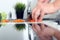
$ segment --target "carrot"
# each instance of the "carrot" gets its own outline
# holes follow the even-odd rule
[[[34,20],[30,20],[30,22],[36,22]]]
[[[3,23],[8,22],[9,22],[9,20],[3,20],[0,22],[5,22]]]
[[[24,22],[24,20],[18,19],[14,20],[11,22]]]
[[[36,22],[34,20],[30,20],[29,22]],[[42,20],[37,21],[40,22],[42,22]]]

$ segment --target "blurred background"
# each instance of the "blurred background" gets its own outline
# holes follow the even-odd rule
[[[0,0],[0,21],[1,19],[4,20],[9,19],[7,20],[14,19],[27,19],[28,15],[30,15],[32,11],[32,9],[36,6],[37,0]],[[11,24],[4,24],[0,25],[0,33],[1,37],[0,35],[0,40],[40,40],[38,38],[34,33],[32,29],[33,28],[29,28],[27,27],[31,27],[31,26],[27,24],[27,26],[24,22],[25,26],[22,26],[13,24],[9,23]],[[51,14],[47,15],[44,16],[44,23],[50,25],[50,26],[58,29],[59,31],[60,29],[60,24],[59,26],[60,22],[60,11],[59,9],[56,13],[55,11],[55,14]],[[50,1],[53,2],[55,0]],[[20,29],[24,29],[22,30],[20,30]],[[19,30],[18,32],[18,28]]]
[[[10,19],[10,13],[12,15],[11,19],[19,19],[19,18],[17,18],[18,13],[21,13],[19,15],[20,15],[24,17],[21,17],[20,19],[26,19],[28,15],[28,14],[31,14],[33,8],[36,6],[37,0],[0,0],[0,12],[5,12],[7,14],[7,19]],[[55,12],[55,14],[49,14],[49,15],[45,15],[44,18],[52,18],[52,19],[56,19],[57,18],[59,19],[59,16],[60,16],[60,10],[57,11],[57,12]],[[21,9],[19,9],[20,8],[20,6],[22,7],[23,11],[21,11]],[[21,2],[23,6],[25,6],[25,7],[23,7],[21,6]],[[20,12],[19,11],[17,12],[17,9],[20,10]],[[20,5],[18,8],[17,5]],[[52,3],[54,0],[51,1]],[[23,8],[24,8],[24,9]],[[17,14],[16,13],[17,13]]]
[[[16,3],[22,3],[26,5],[27,5],[27,0],[0,0],[0,12],[5,12],[7,15],[7,19],[9,19],[9,13],[12,13],[12,19],[16,19],[16,15],[15,8]]]

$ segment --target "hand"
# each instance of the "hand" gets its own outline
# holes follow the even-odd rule
[[[42,16],[39,21],[42,21],[43,15],[44,17],[44,12],[42,12],[41,11],[41,9],[40,4],[41,6],[43,2],[45,4],[49,2],[49,0],[38,0],[38,2],[36,6],[33,10],[32,13],[32,17],[34,21],[35,19],[35,22],[37,22],[37,18],[39,15],[41,16]],[[40,11],[41,12],[41,15],[40,15]]]
[[[37,6],[33,9],[32,13],[32,17],[34,21],[35,19],[35,22],[41,22],[45,14],[50,14],[56,12],[58,10],[53,3],[50,3],[47,2],[43,3],[37,3]],[[38,20],[38,18],[39,18],[39,19]]]
[[[54,36],[55,32],[55,29],[51,28],[52,27],[47,26],[44,24],[40,24],[40,26],[36,24],[33,24],[32,29],[33,27],[33,29],[41,40],[51,40],[51,37]]]
[[[37,22],[37,18],[40,14],[41,8],[40,10],[39,6],[37,6],[33,9],[32,14],[32,19],[36,22]]]

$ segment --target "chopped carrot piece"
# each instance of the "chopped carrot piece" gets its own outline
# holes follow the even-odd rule
[[[3,20],[0,22],[9,22],[9,20]]]
[[[30,22],[36,22],[34,20],[30,20]]]
[[[11,21],[13,22],[24,22],[24,20],[20,19],[16,19],[16,20]]]

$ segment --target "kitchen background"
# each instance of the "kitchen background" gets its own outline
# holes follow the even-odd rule
[[[27,18],[27,10],[29,9],[29,11],[31,12],[33,8],[34,8],[37,2],[37,0],[0,0],[0,12],[6,12],[7,15],[7,19],[9,19],[9,16],[10,14],[9,14],[11,12],[12,13],[12,19],[16,19],[16,11],[15,10],[14,7],[17,2],[20,2],[20,3],[22,2],[23,3],[26,5],[25,11],[24,11],[24,19],[26,19]],[[28,25],[26,25],[26,29],[23,30],[23,31],[18,31],[16,29],[14,29],[15,26],[14,26],[14,24],[7,24],[3,26],[0,28],[0,40],[29,40],[29,36],[27,35],[28,34]],[[58,18],[59,19],[60,18],[60,11],[57,11],[55,14],[46,15],[46,16],[44,16],[44,18],[53,18],[53,19]],[[59,27],[60,27],[60,25],[57,24],[56,22],[53,22],[51,21],[49,22],[48,20],[47,23],[45,22],[46,24],[51,25],[52,27],[54,27],[58,29],[58,28],[60,29]],[[34,36],[35,36],[35,40],[37,40],[37,37],[35,36],[35,34],[33,34],[32,29],[29,29],[30,31],[29,32],[30,32],[31,40],[34,40]],[[52,25],[52,24],[54,24]],[[29,8],[30,8],[30,9]],[[58,15],[59,15],[59,16]]]
[[[54,13],[56,14],[53,14],[45,15],[44,18],[56,18],[59,14],[60,16],[60,10],[58,11]],[[31,10],[36,6],[37,0],[31,0],[30,4]],[[51,0],[51,2],[54,2],[56,0]]]
[[[10,11],[12,14],[12,19],[16,19],[16,15],[14,7],[17,2],[21,2],[25,4],[26,6],[26,8],[24,14],[24,18],[28,17],[27,16],[27,11],[28,7],[32,8],[30,9],[32,10],[35,6],[37,2],[37,0],[0,0],[0,13],[2,11],[6,12],[8,17],[7,18],[8,20]],[[59,11],[54,14],[50,14],[43,17],[45,18],[56,18],[59,14],[60,16],[60,11]],[[51,1],[52,2],[55,0]],[[29,5],[30,5],[31,6],[29,6]]]
[[[10,24],[12,23],[8,24],[5,24],[1,26],[0,27],[0,40],[28,40],[28,34],[27,36],[28,31],[26,30],[25,29],[20,31],[16,30],[14,24]],[[14,8],[16,3],[18,2],[22,3],[21,2],[25,4],[26,6],[27,4],[27,0],[0,0],[0,14],[1,12],[5,12],[7,15],[7,19],[9,19],[9,14],[11,11],[12,15],[12,19],[16,19],[15,9]],[[3,13],[3,14],[4,14],[5,13]],[[5,14],[5,16],[6,16],[6,15]]]
[[[16,3],[20,2],[21,3],[25,3],[23,4],[27,5],[27,0],[0,0],[0,12],[2,12],[2,11],[7,13],[7,20],[9,18],[9,14],[11,11],[12,15],[12,19],[16,19],[15,9],[14,8],[16,4]]]

